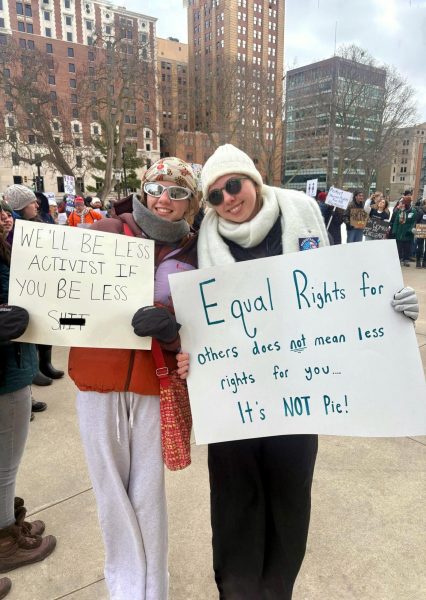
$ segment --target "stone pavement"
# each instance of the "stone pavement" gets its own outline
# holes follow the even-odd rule
[[[426,480],[426,438],[372,439],[333,437],[321,437],[313,490],[313,509],[307,555],[295,588],[294,600],[423,600],[426,596]],[[75,387],[66,377],[47,388],[35,388],[35,397],[48,402],[48,410],[34,419],[18,480],[17,494],[24,497],[31,517],[45,520],[48,532],[59,539],[55,552],[44,562],[16,570],[10,574],[13,584],[10,600],[108,600],[103,577],[103,552],[97,520],[95,504],[80,444],[75,411]],[[180,473],[167,473],[170,526],[170,560],[171,600],[212,600],[217,598],[211,567],[208,479],[206,465],[206,447],[193,447],[193,466]],[[426,369],[426,270],[403,268],[405,282],[417,290],[422,308],[416,331],[423,363]],[[54,364],[66,369],[67,349],[56,348]],[[395,347],[395,367],[400,369],[398,351]]]

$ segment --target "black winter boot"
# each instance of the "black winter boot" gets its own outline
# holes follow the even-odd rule
[[[11,580],[9,578],[5,577],[0,579],[0,600],[1,600],[6,597],[9,592],[11,588],[12,584]]]
[[[51,385],[53,380],[49,377],[47,377],[39,371],[34,376],[32,382],[35,385],[40,386],[44,386]]]
[[[64,371],[55,369],[52,364],[51,360],[52,350],[52,346],[38,344],[39,360],[39,366],[40,370],[44,375],[53,379],[58,379],[64,376]]]

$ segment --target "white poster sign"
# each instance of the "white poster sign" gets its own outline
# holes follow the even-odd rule
[[[306,185],[306,194],[311,197],[315,198],[317,193],[318,183],[318,179],[310,179],[312,180],[307,180]]]
[[[352,193],[333,187],[331,187],[327,194],[327,199],[326,197],[325,203],[332,206],[346,210],[353,197]]]
[[[75,195],[75,178],[72,176],[65,175],[63,176],[64,184],[64,190],[65,194]]]
[[[154,257],[154,243],[150,240],[72,227],[61,227],[16,220],[10,278],[9,303],[26,308],[30,315],[29,327],[20,341],[66,346],[150,349],[151,339],[135,336],[131,323],[134,313],[140,308],[153,303]]]
[[[404,286],[395,241],[374,241],[367,244],[353,244],[330,247],[196,271],[169,276],[183,349],[191,354],[188,383],[197,444],[276,435],[312,433],[355,436],[399,436],[426,434],[426,386],[413,323],[391,307],[392,296]]]

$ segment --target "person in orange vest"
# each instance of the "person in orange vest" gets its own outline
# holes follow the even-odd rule
[[[90,208],[85,206],[84,200],[81,196],[77,196],[74,201],[74,211],[70,215],[68,219],[68,225],[76,227],[88,227],[94,223],[94,222],[103,218],[102,214],[99,213]]]

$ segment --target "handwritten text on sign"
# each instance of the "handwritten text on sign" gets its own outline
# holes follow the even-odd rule
[[[181,330],[182,348],[190,353],[190,374],[188,382],[197,444],[284,434],[312,433],[365,436],[395,436],[418,435],[426,432],[426,387],[412,321],[394,311],[390,303],[394,293],[404,286],[394,241],[374,241],[368,244],[351,244],[217,267],[170,277],[173,300]],[[404,363],[395,369],[395,348]],[[407,380],[411,390],[407,395]]]
[[[328,205],[334,206],[342,209],[346,209],[348,205],[352,200],[353,196],[352,193],[342,190],[337,188],[331,187],[328,192],[327,197],[325,203]]]
[[[45,344],[91,347],[135,348],[150,349],[150,338],[141,338],[135,335],[131,326],[131,319],[138,308],[153,303],[153,262],[154,250],[153,241],[85,229],[52,226],[18,220],[15,227],[10,282],[9,303],[21,306],[27,309],[30,315],[30,325],[20,340]]]

